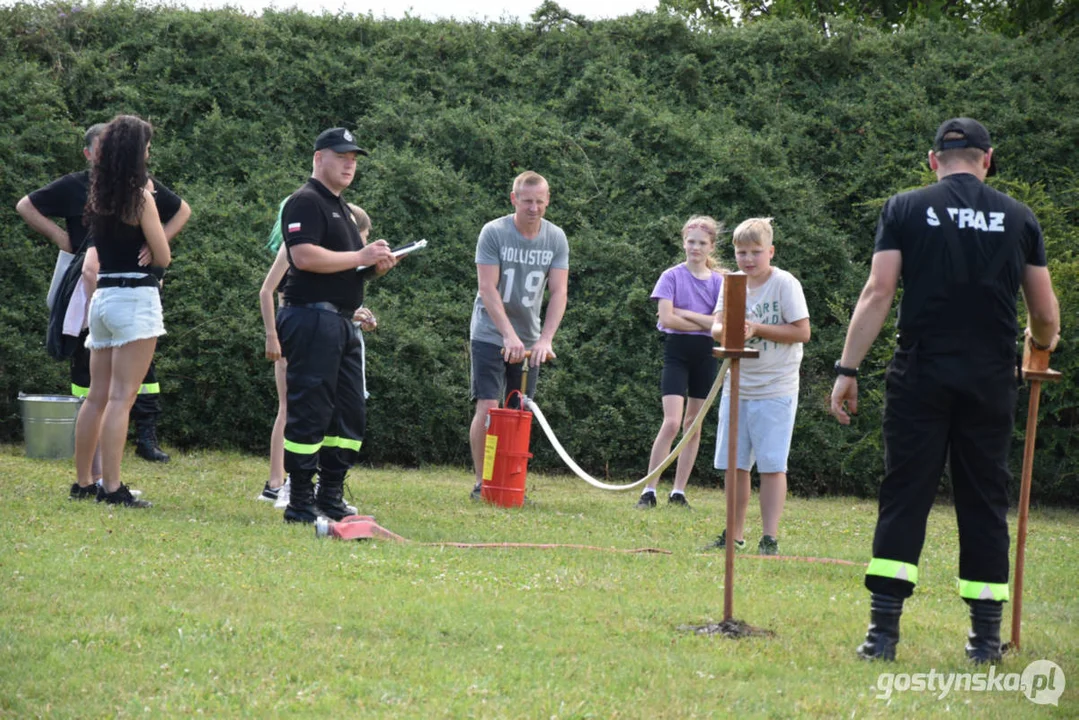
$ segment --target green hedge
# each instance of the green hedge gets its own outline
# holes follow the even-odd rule
[[[373,216],[375,236],[397,242],[426,237],[431,246],[368,289],[381,328],[369,337],[370,431],[364,459],[376,463],[468,463],[467,332],[475,284],[472,252],[482,223],[508,211],[509,182],[522,169],[536,169],[552,181],[550,219],[566,229],[571,245],[570,305],[555,345],[559,360],[545,371],[539,401],[571,454],[594,473],[624,478],[642,474],[661,415],[658,394],[660,352],[650,291],[661,270],[680,260],[678,230],[689,214],[709,213],[732,226],[751,214],[776,217],[777,265],[796,273],[805,287],[815,330],[803,363],[801,405],[791,458],[790,487],[797,493],[875,493],[881,476],[880,405],[888,342],[878,341],[869,360],[860,416],[850,429],[841,429],[824,410],[848,317],[867,272],[877,211],[887,195],[931,180],[923,158],[940,119],[962,113],[980,118],[992,129],[1003,173],[993,183],[1030,203],[1043,221],[1065,317],[1065,338],[1076,335],[1079,279],[1076,176],[1079,159],[1079,46],[1072,37],[1050,34],[1016,39],[926,23],[890,35],[839,21],[827,39],[806,22],[760,22],[744,28],[692,30],[674,16],[643,14],[579,27],[569,21],[520,25],[394,20],[270,11],[255,19],[229,10],[199,12],[118,2],[85,7],[19,4],[0,9],[0,213],[6,230],[0,254],[0,440],[20,439],[16,391],[58,391],[67,386],[66,367],[44,355],[45,293],[55,252],[21,223],[12,206],[26,192],[79,167],[81,129],[120,112],[137,112],[155,123],[152,170],[189,202],[195,214],[176,244],[165,292],[167,335],[157,356],[167,406],[161,434],[170,444],[266,450],[275,404],[271,369],[264,359],[256,292],[271,259],[262,246],[280,199],[305,180],[314,136],[326,126],[348,124],[372,151],[348,195]],[[1077,352],[1067,343],[1053,359],[1067,379],[1043,392],[1035,498],[1077,503]],[[544,439],[534,439],[535,467],[554,470],[560,463]],[[697,482],[715,483],[709,438],[698,461]]]

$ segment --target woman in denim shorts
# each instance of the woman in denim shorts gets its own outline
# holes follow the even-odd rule
[[[85,216],[92,244],[84,264],[84,281],[93,292],[88,315],[91,383],[76,424],[76,471],[80,486],[89,483],[94,452],[100,440],[104,490],[97,495],[98,502],[140,508],[151,507],[149,502],[136,498],[120,481],[120,466],[128,428],[129,412],[152,359],[158,337],[165,334],[158,282],[147,270],[147,264],[165,268],[172,258],[152,193],[146,165],[153,128],[138,117],[120,115],[110,122],[99,140],[91,174],[89,196]]]

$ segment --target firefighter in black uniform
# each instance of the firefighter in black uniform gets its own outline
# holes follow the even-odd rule
[[[23,197],[17,204],[16,210],[32,228],[50,238],[63,251],[74,254],[84,249],[87,231],[82,221],[89,189],[89,169],[69,174]],[[156,431],[157,422],[161,413],[160,390],[154,363],[152,361],[130,413],[136,430],[136,453],[148,461],[167,462],[170,457],[159,448]],[[168,240],[172,240],[185,225],[191,214],[191,209],[180,197],[158,181],[152,179],[155,202]],[[90,385],[89,352],[84,345],[87,331],[83,330],[71,360],[71,394],[85,398]],[[88,162],[92,162],[96,141],[107,125],[102,123],[91,126],[85,133],[83,153]],[[147,270],[162,280],[165,269],[148,266]],[[62,228],[49,218],[64,218],[66,228]]]
[[[970,118],[955,118],[940,125],[928,160],[939,181],[928,187],[895,195],[886,202],[879,220],[870,275],[852,317],[831,398],[831,411],[843,425],[857,409],[857,369],[887,318],[900,277],[904,288],[898,315],[898,344],[887,372],[884,415],[885,475],[880,491],[878,519],[865,584],[871,593],[871,619],[867,638],[857,651],[862,658],[894,660],[903,602],[914,591],[927,520],[947,458],[949,464],[959,531],[959,594],[969,605],[972,625],[965,651],[974,662],[993,662],[1001,657],[1000,626],[1003,602],[1008,599],[1008,459],[1016,400],[1017,295],[1021,287],[1029,314],[1027,332],[1039,349],[1054,349],[1059,337],[1059,309],[1049,276],[1041,230],[1030,208],[983,183],[995,168],[988,130]]]
[[[291,495],[283,517],[288,522],[312,523],[321,514],[337,521],[350,513],[342,498],[345,474],[355,462],[365,434],[366,412],[363,390],[363,355],[352,324],[353,313],[363,302],[365,272],[355,270],[360,266],[374,266],[381,275],[397,263],[384,239],[364,246],[351,211],[339,194],[354,180],[357,154],[368,154],[357,146],[351,133],[343,128],[331,128],[316,138],[312,177],[288,199],[282,210],[282,228],[290,262],[284,290],[284,304],[277,317],[278,334],[287,363],[286,379],[288,408],[285,432],[285,468],[290,477]],[[312,484],[316,471],[319,475],[317,498]]]

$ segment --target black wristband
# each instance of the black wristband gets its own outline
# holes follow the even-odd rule
[[[835,371],[838,375],[848,377],[857,378],[858,374],[857,368],[848,368],[841,365],[839,360],[836,360],[834,367]]]
[[[1049,344],[1044,345],[1037,342],[1031,334],[1030,341],[1033,348],[1040,351],[1046,351],[1050,349],[1051,345]]]

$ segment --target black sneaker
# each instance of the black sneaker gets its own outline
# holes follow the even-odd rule
[[[679,507],[687,510],[692,509],[683,493],[673,493],[669,495],[668,502],[668,507]]]
[[[656,496],[654,491],[648,490],[650,491],[643,492],[639,498],[635,506],[638,509],[645,510],[654,508],[657,504]]]
[[[779,555],[779,545],[776,537],[767,535],[763,535],[758,546],[758,555]]]
[[[478,481],[474,486],[469,496],[471,501],[478,501],[482,500],[482,481]]]
[[[97,494],[96,502],[111,505],[122,505],[127,507],[143,509],[153,507],[151,502],[135,497],[126,485],[121,484],[115,492],[109,493],[103,490]]]
[[[69,495],[69,500],[92,500],[97,498],[98,494],[98,487],[96,483],[92,483],[88,486],[81,486],[77,483],[73,483],[70,490]]]
[[[259,501],[274,503],[278,500],[281,487],[275,489],[270,487],[269,482],[266,482],[263,489],[259,495],[257,495],[255,499]]]
[[[707,550],[725,549],[727,544],[726,537],[726,530],[724,530],[716,539],[702,549]],[[744,540],[735,540],[734,543],[735,549],[739,551],[744,550],[746,546],[746,541]]]

